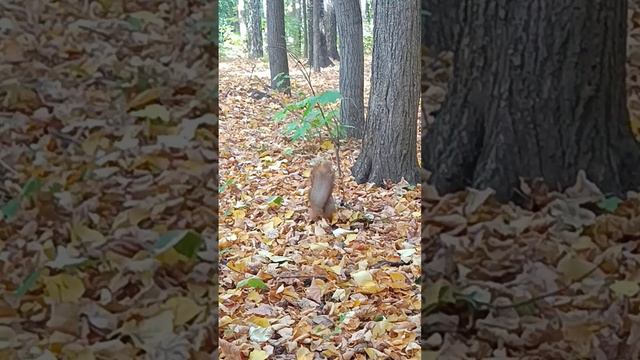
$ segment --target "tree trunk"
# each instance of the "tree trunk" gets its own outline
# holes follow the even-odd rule
[[[423,44],[429,48],[433,54],[446,50],[452,51],[455,49],[461,29],[461,21],[459,17],[459,7],[462,0],[422,0],[423,29]]]
[[[302,43],[301,38],[301,19],[299,15],[297,4],[297,0],[291,0],[291,9],[290,16],[296,20],[295,25],[293,31],[293,47],[292,51],[296,56],[300,56],[301,52],[301,47]]]
[[[358,0],[335,0],[335,8],[337,27],[340,39],[340,53],[342,60],[340,66],[340,79],[339,84],[342,97],[341,104],[341,124],[347,126],[347,136],[361,138],[364,124],[364,56],[362,20]]]
[[[640,150],[631,133],[626,105],[625,80],[627,1],[587,0],[558,0],[553,2],[522,0],[503,1],[483,0],[461,0],[464,19],[459,49],[454,59],[454,73],[449,95],[423,143],[424,165],[433,173],[430,180],[441,193],[455,192],[469,186],[480,189],[489,187],[495,189],[499,200],[513,199],[520,178],[542,178],[554,188],[564,188],[574,183],[579,170],[585,170],[587,177],[598,185],[603,192],[619,194],[626,190],[637,188],[640,177]]]
[[[336,13],[334,7],[333,0],[325,0],[325,21],[324,23],[326,31],[326,40],[327,46],[328,56],[332,59],[339,61],[340,59],[337,47],[337,34]]]
[[[244,43],[245,41],[248,48],[248,45],[247,22],[245,10],[245,0],[238,0],[237,3],[237,10],[238,16],[239,30],[240,36]]]
[[[309,53],[309,43],[310,45],[309,38],[309,34],[307,14],[307,7],[306,0],[301,0],[301,6],[300,11],[302,15],[302,23],[304,38],[304,57],[308,58],[309,59],[310,58]]]
[[[322,35],[320,31],[320,11],[322,4],[322,0],[309,0],[313,2],[313,16],[312,20],[313,26],[313,41],[314,53],[313,70],[319,72],[321,68],[321,64],[322,62],[321,58],[322,54],[321,47]]]
[[[281,90],[290,96],[290,84],[288,62],[285,33],[284,12],[284,0],[269,0],[267,3],[267,32],[268,52],[271,82],[271,87],[275,89]]]
[[[374,21],[371,90],[362,148],[352,171],[357,183],[370,182],[381,184],[386,180],[397,182],[404,177],[409,183],[416,184],[419,179],[416,141],[420,66],[419,61],[420,43],[419,0],[376,0],[374,4]]]
[[[315,58],[314,53],[314,38],[313,15],[313,4],[315,0],[307,0],[307,31],[308,29],[307,37],[309,42],[308,57],[309,63],[312,67]]]
[[[263,38],[261,24],[262,17],[261,4],[261,0],[248,0],[247,7],[245,10],[248,28],[248,48],[249,58],[254,59],[258,59],[263,57]]]

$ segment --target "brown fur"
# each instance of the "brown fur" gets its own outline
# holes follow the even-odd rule
[[[335,179],[335,175],[330,162],[328,161],[322,161],[313,167],[310,178],[311,178],[311,186],[309,196],[310,216],[312,221],[319,218],[331,219],[333,214],[335,211],[335,203],[332,194]]]

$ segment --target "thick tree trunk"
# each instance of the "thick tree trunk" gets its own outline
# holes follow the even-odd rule
[[[462,0],[463,26],[460,47],[454,60],[454,74],[449,95],[422,147],[424,163],[433,174],[430,180],[442,194],[457,191],[469,186],[476,188],[494,188],[500,200],[512,199],[520,177],[529,178],[541,177],[554,187],[564,188],[574,183],[578,170],[585,170],[588,178],[599,186],[603,192],[620,194],[625,190],[636,189],[640,179],[640,150],[632,136],[629,126],[625,90],[626,22],[627,1],[589,0],[558,0],[551,3],[541,0],[513,0],[508,2],[488,0]]]
[[[459,8],[462,0],[422,0],[423,30],[423,42],[430,50],[433,55],[443,50],[454,51],[461,31],[461,20],[459,16]]]
[[[419,178],[417,155],[417,118],[419,91],[420,57],[420,43],[419,0],[376,0],[374,4],[374,22],[371,88],[368,116],[365,127],[362,149],[352,170],[357,183],[370,182],[381,184],[387,179],[396,182],[404,177],[409,183],[416,184]]]
[[[349,137],[361,138],[364,124],[364,59],[363,36],[362,19],[358,0],[335,0],[335,6],[337,29],[340,39],[340,53],[342,60],[340,66],[340,92],[342,96],[341,105],[341,124],[347,126],[347,133]]]
[[[261,5],[261,0],[248,0],[245,12],[248,26],[248,48],[249,58],[254,59],[258,59],[263,57],[263,37],[261,25],[262,16]]]
[[[271,80],[271,87],[275,89],[281,90],[290,95],[290,84],[288,62],[285,33],[284,14],[284,0],[269,0],[267,3],[267,33],[268,51]]]
[[[337,32],[336,13],[334,7],[333,0],[325,0],[325,20],[324,24],[326,31],[326,40],[327,46],[328,56],[332,59],[339,61],[340,59],[337,47]]]

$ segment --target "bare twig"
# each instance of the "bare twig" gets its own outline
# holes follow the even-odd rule
[[[586,273],[582,275],[574,281],[556,290],[546,293],[521,301],[509,304],[503,305],[497,305],[490,303],[477,301],[478,304],[494,309],[498,310],[503,309],[516,308],[525,305],[531,304],[543,299],[560,294],[570,288],[574,284],[580,282],[589,276],[597,270],[602,264],[605,260],[602,260]]]
[[[20,174],[2,159],[0,157],[0,165],[6,169],[14,175],[18,175]]]

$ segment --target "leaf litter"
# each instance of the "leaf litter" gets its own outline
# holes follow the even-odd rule
[[[51,1],[28,2],[3,0],[0,4],[0,79],[0,213],[0,359],[209,359],[216,352],[215,283],[218,268],[215,262],[217,109],[215,105],[215,48],[210,37],[213,21],[213,7],[205,2],[173,1],[114,1],[87,2]]]
[[[422,315],[423,359],[503,358],[516,359],[640,359],[640,301],[637,295],[640,290],[640,257],[637,252],[640,235],[640,194],[631,191],[625,201],[604,194],[580,172],[575,185],[562,193],[549,192],[536,180],[522,181],[520,190],[530,200],[521,206],[496,203],[490,190],[470,190],[438,197],[433,187],[423,185],[422,231],[423,273],[425,280]],[[640,10],[635,2],[631,2],[629,14],[629,59],[627,64],[630,122],[636,136],[640,139],[638,95]],[[429,94],[446,93],[446,69],[437,69],[429,74]],[[438,109],[443,97],[428,98],[429,106]]]
[[[341,203],[335,223],[309,221],[307,211],[310,163],[318,154],[335,162],[333,146],[325,138],[291,143],[283,134],[284,123],[272,121],[272,116],[284,106],[311,94],[295,62],[290,62],[293,98],[269,90],[269,73],[266,63],[237,59],[220,64],[221,81],[220,173],[222,182],[220,197],[220,336],[221,350],[227,359],[303,359],[326,358],[358,359],[375,358],[407,359],[419,357],[419,277],[420,273],[419,206],[420,187],[403,183],[381,188],[366,184],[357,185],[348,174],[360,148],[354,140],[341,145],[341,167],[344,173],[333,193]],[[338,89],[338,67],[332,67],[311,75],[316,93]]]

